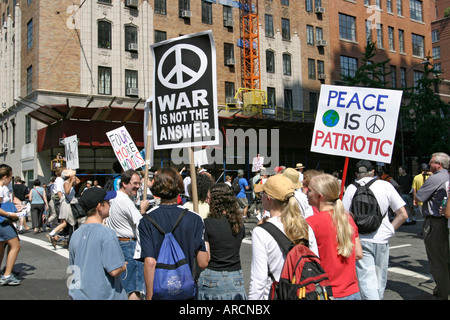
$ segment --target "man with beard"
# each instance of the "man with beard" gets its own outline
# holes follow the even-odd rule
[[[136,206],[134,200],[141,185],[141,179],[139,174],[133,170],[127,170],[122,174],[121,179],[120,188],[117,192],[117,196],[111,200],[110,216],[106,221],[106,225],[115,231],[127,263],[127,277],[121,280],[130,300],[137,300],[141,299],[141,293],[144,289],[143,263],[133,259],[135,251],[137,235],[136,234],[137,225],[149,206],[149,200],[144,200],[140,202],[139,210]]]

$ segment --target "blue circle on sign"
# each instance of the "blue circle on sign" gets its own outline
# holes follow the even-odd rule
[[[333,127],[337,125],[339,121],[339,113],[334,110],[329,110],[325,112],[322,118],[322,120],[325,126],[329,127]]]

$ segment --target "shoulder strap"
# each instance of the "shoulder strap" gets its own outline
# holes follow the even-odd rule
[[[154,219],[149,216],[149,214],[144,214],[144,217],[153,224],[158,231],[164,235],[167,233],[162,229],[162,227],[158,225],[158,224]],[[184,209],[179,216],[171,232],[173,233],[176,228],[177,228],[185,214],[187,213],[188,209]]]
[[[367,183],[366,184],[367,187],[369,187],[376,181],[378,180],[374,178],[372,179]]]
[[[258,226],[260,227],[267,231],[276,241],[284,254],[284,255],[288,255],[287,254],[294,245],[290,239],[277,227],[273,224],[269,222],[266,222]]]

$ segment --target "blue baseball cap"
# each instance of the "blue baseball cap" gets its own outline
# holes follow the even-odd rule
[[[103,189],[95,187],[93,187],[84,191],[81,196],[79,202],[80,206],[84,209],[88,211],[96,207],[99,203],[113,199],[116,197],[117,193],[116,191],[107,191]]]

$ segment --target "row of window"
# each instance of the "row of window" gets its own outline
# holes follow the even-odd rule
[[[340,68],[342,76],[355,76],[358,66],[358,60],[357,58],[341,55],[340,58]],[[389,82],[393,88],[397,88],[399,84],[403,88],[407,87],[407,73],[409,72],[406,68],[400,67],[399,69],[400,81],[398,84],[397,71],[397,67],[392,65],[391,64],[389,72],[390,77]],[[423,72],[418,71],[414,70],[414,86],[417,86],[418,80],[422,78]],[[383,78],[382,81],[386,81],[388,80]]]
[[[405,0],[409,1],[410,13],[410,18],[413,20],[423,22],[423,0]],[[396,7],[398,16],[403,16],[403,0],[390,0],[386,0],[386,9],[387,13],[394,14],[394,7]],[[369,6],[373,5],[378,10],[384,10],[384,6],[381,0],[364,0],[364,5]],[[397,3],[395,5],[394,1]]]
[[[353,42],[357,42],[356,31],[356,17],[347,14],[339,13],[339,35],[341,40],[348,40]],[[384,48],[383,29],[384,28],[383,24],[377,23],[373,24],[372,21],[366,20],[365,23],[366,39],[367,43],[372,41],[372,31],[376,29],[376,41],[378,48]],[[419,57],[423,58],[425,54],[424,42],[425,40],[424,36],[413,33],[411,35],[411,39],[413,55]],[[388,49],[395,52],[395,32],[394,27],[388,26]],[[400,53],[405,53],[405,35],[404,30],[398,28],[398,49]]]
[[[104,49],[112,49],[112,24],[109,22],[101,19],[98,23],[98,47]],[[137,27],[129,25],[124,26],[125,36],[125,51],[138,51],[138,31]]]

